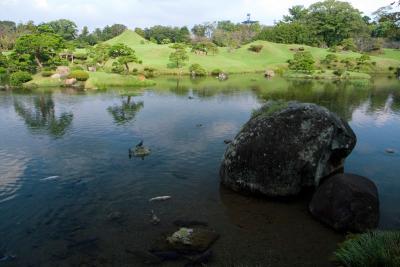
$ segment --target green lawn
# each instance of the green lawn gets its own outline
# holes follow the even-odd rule
[[[120,35],[106,42],[111,45],[118,43],[124,43],[135,50],[139,58],[143,60],[143,65],[132,64],[132,68],[142,69],[143,67],[147,66],[156,68],[161,74],[175,74],[181,72],[188,73],[188,68],[192,63],[197,63],[204,67],[209,72],[217,68],[230,73],[239,73],[262,72],[268,69],[275,69],[281,67],[285,67],[287,60],[292,58],[294,53],[292,50],[297,48],[302,47],[311,52],[314,58],[318,61],[322,59],[329,53],[327,49],[298,45],[292,45],[273,43],[265,41],[257,41],[230,52],[227,48],[219,48],[219,53],[216,55],[196,55],[188,50],[189,56],[189,60],[181,70],[168,67],[169,61],[169,55],[173,50],[167,45],[161,45],[155,44],[144,39],[133,31],[128,30]],[[375,61],[376,65],[373,72],[388,72],[389,66],[395,67],[400,66],[400,51],[384,49],[384,54],[371,56],[371,61]],[[347,57],[355,58],[360,57],[360,53],[348,52],[336,53],[340,59]],[[260,44],[264,46],[263,50],[259,53],[249,51],[248,48],[252,44]],[[110,59],[106,66],[110,68],[112,63]]]
[[[146,80],[142,81],[138,80],[136,76],[128,75],[122,75],[110,73],[100,72],[90,72],[90,78],[86,81],[85,88],[88,89],[94,89],[116,87],[146,87],[156,84],[151,80]]]

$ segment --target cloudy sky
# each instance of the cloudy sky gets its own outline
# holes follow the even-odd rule
[[[108,24],[121,23],[131,28],[136,27],[145,27],[159,24],[177,26],[186,25],[190,26],[196,23],[219,20],[231,20],[235,22],[243,21],[247,13],[251,13],[254,20],[258,20],[264,24],[272,24],[286,14],[289,7],[299,4],[307,6],[317,1],[315,0],[225,0],[221,1],[215,0],[114,0],[110,1],[98,0],[0,0],[0,20],[11,20],[19,22],[24,22],[28,20],[33,20],[37,23],[62,18],[72,19],[81,27],[85,25],[92,29],[96,27],[102,27]],[[356,8],[369,15],[378,8],[389,4],[393,0],[349,0]]]

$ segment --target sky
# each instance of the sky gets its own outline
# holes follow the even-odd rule
[[[225,0],[221,1],[215,0],[113,0],[109,1],[99,0],[0,0],[0,20],[10,20],[18,22],[24,22],[31,20],[37,23],[63,18],[75,21],[80,28],[86,25],[91,29],[117,23],[126,24],[129,28],[140,27],[147,27],[155,25],[188,26],[209,21],[224,20],[230,20],[234,22],[240,22],[245,20],[247,12],[251,14],[253,20],[257,20],[266,25],[272,25],[286,14],[289,7],[296,5],[308,6],[317,1],[313,0]],[[347,0],[354,6],[368,16],[380,7],[388,5],[393,0]]]

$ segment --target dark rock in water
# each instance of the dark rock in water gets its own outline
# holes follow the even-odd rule
[[[364,232],[370,229],[374,229],[378,226],[379,220],[379,202],[378,191],[374,183],[367,178],[352,174],[338,174],[327,179],[317,190],[309,206],[310,211],[314,217],[332,227],[338,231]]]
[[[263,194],[270,197],[280,197],[297,195],[305,188],[319,185],[322,178],[342,170],[345,158],[350,154],[356,143],[356,137],[349,125],[335,114],[324,108],[314,104],[291,102],[269,102],[254,114],[227,148],[220,170],[221,183],[237,191],[246,191]]]
[[[173,223],[175,226],[182,227],[203,226],[207,228],[208,224],[209,223],[200,221],[192,220],[175,220]]]
[[[199,252],[203,252],[209,248],[220,236],[214,231],[202,228],[180,228],[179,230],[166,237],[156,241],[152,247],[150,251],[153,253],[169,251],[175,251],[181,254],[186,254]]]
[[[112,212],[107,215],[107,219],[110,221],[120,221],[122,218],[122,213],[118,211],[113,211],[115,212]]]
[[[200,124],[197,124],[196,127],[198,128],[200,128],[204,125]]]
[[[188,99],[191,100],[195,98],[193,96],[189,96]]]
[[[200,254],[193,256],[189,257],[185,257],[189,260],[189,263],[185,264],[185,267],[189,267],[201,265],[208,263],[213,254],[211,249],[209,249],[204,252]]]
[[[225,145],[226,144],[229,144],[233,142],[231,141],[233,140],[228,139],[224,140]]]

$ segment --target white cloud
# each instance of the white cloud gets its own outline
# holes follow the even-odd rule
[[[253,19],[258,20],[265,24],[272,24],[286,14],[289,7],[300,4],[308,7],[317,0],[226,0],[222,1],[208,0],[118,0],[109,1],[95,0],[24,0],[0,0],[0,18],[4,20],[26,21],[31,19],[38,23],[60,18],[74,19],[80,27],[87,25],[91,28],[104,26],[113,23],[121,23],[133,27],[137,26],[144,27],[158,24],[179,26],[218,20],[231,20],[237,22],[243,21],[247,13],[251,13]],[[378,8],[389,4],[390,0],[349,0],[354,6],[369,15]]]

